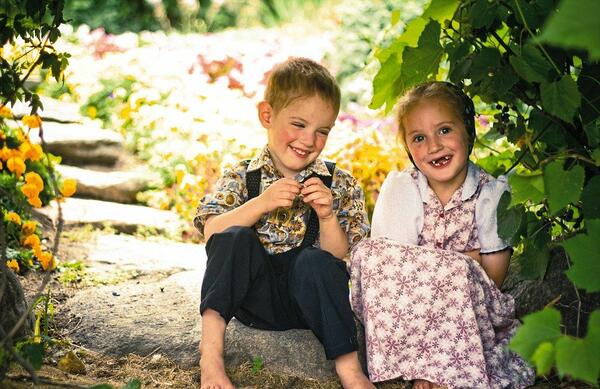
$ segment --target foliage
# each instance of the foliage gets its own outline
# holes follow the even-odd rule
[[[84,24],[89,25],[92,29],[101,28],[111,33],[121,33],[127,31],[155,31],[161,28],[161,24],[154,14],[154,9],[147,0],[122,1],[118,0],[72,0],[65,3],[64,16],[72,25],[77,26]]]
[[[550,258],[548,247],[563,246],[570,259],[571,268],[566,274],[576,287],[588,293],[600,292],[600,268],[597,255],[600,232],[598,217],[598,178],[600,159],[600,98],[597,92],[600,81],[599,44],[597,24],[598,1],[538,0],[475,1],[432,0],[421,16],[408,23],[403,32],[388,45],[378,49],[376,55],[382,65],[373,82],[374,92],[371,108],[384,106],[388,112],[400,94],[409,87],[423,81],[444,78],[461,85],[495,119],[488,133],[479,137],[477,155],[485,156],[486,167],[494,171],[508,173],[513,195],[504,198],[498,214],[500,235],[516,244],[523,277],[543,278]],[[594,310],[587,323],[587,336],[582,339],[560,334],[560,313],[550,310],[529,315],[510,346],[536,365],[539,374],[546,373],[553,364],[560,374],[596,383],[600,375],[599,310]],[[495,151],[490,140],[508,142],[516,151],[512,156]]]

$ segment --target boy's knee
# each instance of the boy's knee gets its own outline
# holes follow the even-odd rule
[[[315,248],[307,248],[300,253],[296,259],[294,266],[294,274],[297,281],[307,282],[318,282],[321,280],[330,280],[337,275],[347,276],[344,262],[336,258],[327,251]]]

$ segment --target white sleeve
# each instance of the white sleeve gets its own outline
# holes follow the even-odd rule
[[[371,230],[371,237],[383,237],[414,245],[418,244],[418,237],[423,225],[423,206],[418,186],[407,171],[400,172],[394,171],[389,173],[384,182],[376,202],[373,214]]]
[[[496,252],[510,247],[510,244],[499,237],[497,230],[497,209],[500,198],[504,192],[510,190],[506,177],[500,175],[498,178],[488,182],[483,186],[476,204],[475,218],[478,231],[478,238],[480,245],[480,254]]]

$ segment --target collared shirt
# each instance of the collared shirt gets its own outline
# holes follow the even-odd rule
[[[373,215],[372,237],[386,237],[408,243],[464,252],[479,248],[481,253],[489,253],[508,248],[509,244],[498,237],[496,211],[501,194],[510,189],[504,176],[495,178],[469,161],[466,180],[453,194],[447,204],[443,206],[429,185],[425,176],[414,167],[410,167],[401,172],[391,172],[382,186]]]
[[[194,224],[202,236],[207,217],[211,215],[218,215],[232,210],[247,201],[248,193],[245,180],[247,171],[261,170],[261,193],[272,184],[284,176],[275,167],[267,146],[256,157],[249,161],[241,161],[225,171],[216,184],[215,191],[201,199],[194,221]],[[290,208],[278,208],[262,216],[255,225],[259,239],[267,251],[272,254],[282,253],[300,245],[303,239],[310,210],[310,206],[297,197]],[[347,172],[336,167],[334,171],[331,188],[333,199],[333,209],[351,247],[368,235],[370,228],[364,202],[364,194],[356,179]],[[294,177],[295,181],[302,182],[314,173],[321,176],[331,176],[323,160],[317,159]],[[318,238],[314,246],[319,247]]]

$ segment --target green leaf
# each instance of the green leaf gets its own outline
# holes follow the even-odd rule
[[[574,339],[563,335],[556,343],[556,363],[557,369],[560,375],[568,375],[574,378],[583,380],[593,384],[597,384],[600,368],[600,350],[596,349],[592,349],[586,341],[582,339]]]
[[[141,387],[141,382],[137,379],[132,379],[121,389],[140,389]]]
[[[42,343],[26,343],[20,347],[20,352],[23,356],[31,365],[35,370],[39,370],[42,366],[43,363],[44,347]]]
[[[600,199],[600,176],[595,176],[589,181],[583,190],[581,198],[583,205],[583,212],[586,219],[587,220],[600,218],[600,201],[597,199]]]
[[[582,288],[591,293],[600,291],[600,262],[597,257],[600,250],[600,219],[594,219],[586,221],[587,234],[581,233],[563,242],[562,245],[568,253],[573,264],[570,269],[565,272],[567,276],[577,287]]]
[[[509,206],[512,207],[518,204],[528,204],[526,203],[537,204],[542,202],[545,197],[544,184],[544,177],[542,174],[530,175],[520,175],[514,174],[509,176],[508,180],[511,187],[511,202]]]
[[[522,254],[519,256],[517,260],[520,265],[520,277],[523,279],[543,279],[547,269],[550,256],[549,244],[551,239],[550,234],[545,230],[541,230],[536,235],[525,240]]]
[[[381,66],[373,81],[373,98],[368,108],[376,109],[386,104],[386,111],[390,111],[398,95],[397,81],[400,76],[400,72],[399,70],[400,64],[399,57],[395,54],[391,54]]]
[[[575,203],[579,200],[583,186],[585,173],[583,168],[578,165],[567,171],[563,170],[561,161],[555,160],[546,165],[543,170],[544,174],[544,187],[551,213],[555,214],[570,203]]]
[[[591,314],[588,321],[588,327],[587,334],[585,340],[589,347],[593,350],[600,350],[600,309],[595,309]]]
[[[445,20],[452,18],[460,2],[459,0],[432,0],[428,7],[424,12],[422,16],[425,20],[431,19],[437,21],[441,24]]]
[[[401,14],[400,10],[393,10],[391,14],[391,25],[393,26],[397,24],[400,20]]]
[[[469,19],[471,20],[471,24],[473,28],[477,29],[485,27],[489,27],[496,18],[498,5],[494,2],[482,1],[475,1],[470,10],[470,14]]]
[[[498,235],[504,240],[513,244],[515,239],[515,234],[521,224],[523,214],[522,212],[522,208],[512,207],[514,208],[507,208],[511,200],[511,194],[508,192],[504,192],[501,197],[497,209],[497,213]]]
[[[572,121],[575,114],[581,103],[581,96],[576,83],[569,75],[564,75],[559,81],[550,83],[546,82],[541,82],[541,95],[543,108],[549,112],[565,121],[570,122]]]
[[[559,311],[554,308],[546,308],[543,310],[527,315],[523,319],[523,325],[517,331],[515,335],[509,344],[510,349],[518,353],[526,359],[531,360],[534,353],[540,344],[547,342],[552,343],[561,336],[560,327],[561,316]]]
[[[113,389],[115,388],[111,385],[107,384],[100,384],[89,387],[88,389]]]
[[[440,43],[440,36],[441,28],[438,22],[432,20],[426,27],[419,39],[417,48],[407,47],[403,53],[403,62],[399,81],[401,90],[405,90],[416,84],[435,78],[438,71],[440,61],[444,53]]]
[[[591,124],[598,118],[600,117],[600,94],[597,92],[600,85],[600,63],[592,63],[594,64],[585,63],[578,77],[577,82],[580,91],[582,95],[582,100],[581,115],[584,126]],[[591,145],[594,147],[598,144],[599,134],[596,132],[594,141],[590,140]]]
[[[478,83],[488,78],[490,73],[494,73],[500,65],[501,57],[501,53],[497,48],[484,47],[478,52],[474,53],[474,54],[470,77],[473,83]]]
[[[509,61],[516,72],[524,79],[529,82],[538,82],[540,83],[548,80],[549,73],[553,70],[550,64],[535,45],[531,44],[527,44],[521,48],[521,56],[515,55],[511,55]]]
[[[539,37],[540,41],[549,43],[556,46],[569,49],[573,48],[587,50],[593,59],[600,59],[600,28],[598,28],[598,16],[600,13],[600,2],[596,0],[563,0],[560,4],[557,12],[553,13],[545,24]]]
[[[535,364],[536,368],[537,375],[544,375],[548,373],[554,362],[554,347],[553,343],[548,342],[544,342],[539,345],[535,351],[532,356],[532,362]]]

